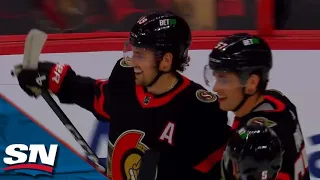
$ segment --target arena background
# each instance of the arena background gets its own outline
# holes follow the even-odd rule
[[[14,0],[3,2],[0,11],[0,86],[1,102],[0,106],[2,117],[6,117],[6,120],[1,120],[0,137],[5,137],[6,141],[0,140],[1,147],[12,142],[7,139],[15,135],[10,132],[19,130],[20,134],[29,133],[30,137],[26,136],[20,141],[26,143],[31,139],[39,137],[38,133],[31,134],[30,128],[19,123],[14,126],[9,126],[8,122],[20,121],[24,117],[50,132],[50,136],[54,137],[50,142],[60,142],[64,149],[72,149],[59,157],[60,160],[72,153],[84,155],[80,147],[59,120],[41,98],[36,100],[30,98],[22,92],[17,83],[16,79],[12,78],[9,73],[13,65],[21,62],[25,35],[31,28],[38,28],[50,34],[42,55],[40,59],[68,63],[79,73],[97,78],[107,78],[116,60],[122,56],[123,42],[127,39],[130,26],[142,14],[150,10],[170,9],[185,17],[188,21],[193,30],[193,42],[190,54],[192,62],[185,75],[195,81],[203,84],[202,73],[203,66],[206,62],[209,51],[221,37],[238,32],[247,32],[264,36],[271,45],[274,52],[275,67],[271,74],[271,81],[270,88],[276,88],[290,97],[297,106],[300,120],[307,145],[308,158],[310,171],[313,179],[320,179],[320,168],[318,161],[320,157],[320,135],[317,106],[320,99],[317,95],[320,90],[320,86],[317,76],[317,71],[319,66],[320,42],[318,27],[320,22],[316,21],[318,15],[319,3],[314,0],[303,1],[299,0],[281,0],[274,2],[267,0],[254,1],[250,0],[159,0],[151,1],[109,0],[67,0],[63,1],[55,0],[31,1]],[[81,133],[101,158],[101,162],[106,162],[108,123],[98,121],[89,113],[73,105],[60,105]],[[95,171],[84,165],[78,167],[90,171]],[[49,143],[48,139],[40,139],[38,143]],[[11,114],[7,109],[9,106],[14,109]],[[232,121],[232,114],[230,114],[230,124]],[[98,179],[100,175],[94,174]]]

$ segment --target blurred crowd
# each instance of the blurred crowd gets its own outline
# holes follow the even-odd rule
[[[245,30],[256,29],[256,13],[258,0],[2,0],[0,8],[0,35],[19,34],[25,34],[32,28],[37,28],[45,31],[48,33],[62,33],[85,32],[108,31],[128,31],[132,24],[143,14],[148,11],[157,10],[170,10],[186,18],[188,22],[193,30]],[[319,15],[318,8],[320,5],[320,1],[314,0],[275,0],[274,9],[275,23],[276,29],[320,29],[320,22],[314,21]]]

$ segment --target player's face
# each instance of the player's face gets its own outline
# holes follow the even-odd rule
[[[213,89],[213,91],[217,93],[219,97],[220,107],[223,110],[227,111],[231,111],[237,107],[237,106],[241,101],[243,97],[242,87],[243,87],[240,80],[236,74],[227,72],[214,72],[213,75],[215,79]]]
[[[133,53],[132,58],[132,64],[134,69],[135,75],[135,81],[137,85],[147,86],[147,85],[151,83],[154,78],[155,78],[157,74],[156,67],[155,56],[153,51],[148,49],[140,48],[133,47],[132,49]]]

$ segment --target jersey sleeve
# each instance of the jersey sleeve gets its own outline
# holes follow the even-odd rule
[[[120,90],[121,91],[126,91],[131,87],[135,86],[135,77],[133,69],[130,63],[130,61],[126,61],[126,60],[122,58],[118,60],[113,69],[109,78],[109,87],[111,94],[118,94]]]
[[[194,100],[190,106],[188,112],[185,113],[184,118],[186,120],[188,119],[183,140],[182,150],[187,162],[186,163],[191,167],[194,172],[195,178],[200,178],[202,175],[209,176],[213,179],[221,179],[221,170],[220,165],[228,138],[230,131],[230,126],[227,125],[228,121],[227,112],[220,110],[216,95],[207,91],[201,90],[196,92],[196,95]],[[203,94],[199,94],[200,91]]]
[[[89,77],[85,77],[76,75],[74,71],[70,69],[64,79],[60,89],[58,93],[56,93],[61,103],[70,104],[76,104],[85,109],[91,112],[96,116],[98,120],[110,120],[109,112],[109,108],[110,104],[108,101],[109,97],[109,93],[108,80],[96,80]]]
[[[111,107],[111,101],[114,102],[118,99],[111,98],[122,92],[125,92],[130,87],[134,85],[134,73],[129,63],[122,58],[117,61],[108,79],[109,80],[96,80],[89,77],[85,77],[77,75],[71,68],[65,77],[57,95],[59,98],[61,103],[76,104],[85,109],[92,112],[99,120],[106,120],[110,121]]]
[[[308,165],[308,161],[306,152],[304,139],[302,134],[300,125],[297,119],[293,119],[291,115],[287,115],[286,119],[292,121],[291,127],[283,123],[279,123],[278,127],[273,127],[273,128],[279,137],[284,148],[283,161],[281,169],[278,177],[282,177],[282,180],[289,180],[288,176],[292,180],[297,180],[299,179],[306,180],[310,179],[309,174]]]

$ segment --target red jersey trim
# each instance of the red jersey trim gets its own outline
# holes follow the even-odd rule
[[[290,175],[284,172],[279,172],[277,177],[276,180],[290,180]]]
[[[235,130],[239,128],[240,124],[240,120],[238,119],[237,118],[235,115],[234,119],[231,129],[231,130]]]
[[[274,97],[269,95],[265,95],[264,98],[269,101],[275,104],[276,108],[275,110],[268,110],[265,112],[279,112],[284,111],[285,107],[286,107],[284,103],[280,100]]]
[[[173,98],[191,84],[190,80],[183,76],[182,77],[182,83],[178,88],[173,91],[162,97],[154,97],[154,95],[144,91],[144,87],[142,86],[136,86],[136,96],[138,100],[143,108],[153,108],[161,106],[166,104],[173,99]],[[146,103],[144,102],[146,97],[150,98],[148,103]]]
[[[222,160],[222,157],[226,147],[226,145],[223,146],[214,152],[210,154],[207,158],[195,166],[194,165],[194,169],[195,169],[203,173],[206,173],[210,171],[218,162]]]
[[[100,95],[99,97],[95,96],[94,101],[94,109],[97,113],[105,118],[110,119],[110,115],[106,112],[105,111],[103,107],[104,107],[105,101],[105,97],[103,92],[103,88],[105,84],[106,85],[108,81],[107,80],[103,80],[105,81],[103,82],[99,85],[100,91]],[[99,81],[96,82],[97,84],[101,82],[101,81],[97,80]]]
[[[280,100],[272,96],[268,95],[264,95],[264,99],[269,101],[273,103],[276,107],[274,110],[267,110],[264,112],[279,112],[284,111],[285,107],[286,107],[284,103]],[[234,121],[232,125],[232,126],[231,130],[235,130],[239,128],[240,122],[240,121],[235,115]]]

